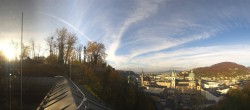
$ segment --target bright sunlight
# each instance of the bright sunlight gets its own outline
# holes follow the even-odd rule
[[[13,47],[9,45],[3,45],[5,46],[1,46],[0,50],[2,50],[4,54],[9,60],[13,60],[15,57],[17,53]]]

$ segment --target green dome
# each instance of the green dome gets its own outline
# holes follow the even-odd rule
[[[189,75],[189,78],[195,78],[195,74],[193,73],[193,69]]]

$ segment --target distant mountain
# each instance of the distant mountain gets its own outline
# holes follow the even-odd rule
[[[250,71],[250,66],[248,67],[247,67]]]
[[[217,77],[224,76],[231,77],[239,75],[248,74],[249,74],[249,68],[246,67],[242,65],[236,63],[230,62],[223,62],[221,63],[215,64],[211,66],[207,67],[201,67],[194,69],[194,73],[195,72],[197,76],[206,76]]]
[[[171,74],[172,72],[172,70],[168,70],[166,71],[158,71],[150,72],[144,71],[144,74],[155,74],[153,75],[162,74]],[[178,73],[182,71],[179,70],[174,70]],[[136,74],[143,74],[141,72],[137,72]]]

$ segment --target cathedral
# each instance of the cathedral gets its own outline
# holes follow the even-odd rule
[[[156,81],[155,83],[160,86],[165,86],[167,88],[175,89],[181,92],[186,93],[191,93],[189,92],[193,93],[195,91],[200,91],[201,89],[201,80],[197,80],[195,77],[195,75],[193,71],[191,69],[191,71],[187,77],[183,76],[184,77],[177,77],[177,72],[174,70],[173,69],[170,77],[170,80],[160,81]],[[141,85],[143,86],[152,85],[150,84],[151,82],[149,77],[145,77],[143,72],[142,70]]]
[[[188,78],[184,77],[183,78],[179,78],[177,79],[176,71],[174,70],[172,71],[171,80],[171,84],[170,88],[176,89],[182,92],[187,91],[200,91],[201,87],[201,80],[197,80],[195,79],[195,75],[193,71],[191,69],[191,71],[188,76]]]

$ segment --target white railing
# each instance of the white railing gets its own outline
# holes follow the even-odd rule
[[[87,101],[85,96],[79,87],[70,79],[69,79],[72,84],[76,87],[78,93],[79,90],[81,94],[82,94],[83,98],[81,102],[77,108],[77,110],[79,110],[82,106],[84,103],[85,102]],[[85,105],[85,109],[87,106],[88,105]]]

